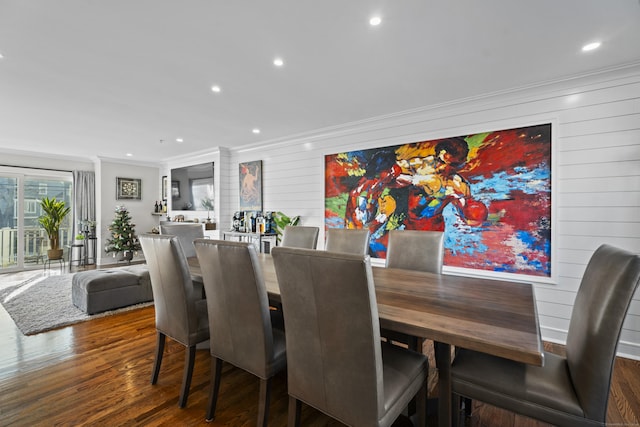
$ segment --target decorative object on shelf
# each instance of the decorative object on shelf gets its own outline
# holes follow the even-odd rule
[[[294,226],[298,224],[300,220],[300,216],[289,217],[283,213],[278,211],[272,213],[272,218],[275,224],[276,233],[278,242],[280,242],[285,228],[288,225]]]
[[[107,240],[105,247],[105,253],[113,253],[115,258],[120,253],[119,261],[126,261],[130,262],[133,257],[134,253],[142,248],[135,233],[135,224],[131,223],[131,217],[126,207],[120,205],[115,208],[115,217],[111,224],[108,228],[111,233],[111,238]]]
[[[168,193],[167,194],[168,188],[168,179],[167,175],[162,177],[161,186],[161,198],[165,203],[166,204]]]
[[[265,229],[265,233],[271,233],[275,232],[275,227],[276,229],[274,218],[273,220],[274,213],[267,210],[264,214]]]
[[[78,233],[80,234],[76,234],[75,239],[75,244],[79,244],[80,245],[84,244],[85,236],[84,234]]]
[[[50,248],[47,253],[49,260],[55,260],[62,259],[63,251],[59,246],[59,232],[61,224],[70,211],[70,209],[63,200],[57,201],[55,197],[51,198],[46,197],[40,200],[40,205],[44,213],[38,218],[38,221],[45,230],[49,238]]]
[[[125,199],[126,200],[141,200],[141,179],[131,178],[126,178],[116,177],[116,199],[119,200]]]
[[[261,211],[257,213],[256,222],[256,231],[259,233],[265,233],[266,231],[265,223],[265,219]]]
[[[240,201],[239,205],[241,211],[262,211],[262,161],[256,161],[241,163],[239,165],[239,195]]]
[[[201,201],[201,206],[207,210],[207,217],[206,221],[207,223],[211,223],[211,211],[214,211],[214,202],[213,197],[204,197]]]

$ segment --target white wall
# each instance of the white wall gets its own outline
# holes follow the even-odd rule
[[[552,122],[554,137],[554,252],[556,284],[536,284],[537,305],[543,339],[564,342],[574,298],[589,257],[600,244],[608,243],[640,253],[640,66],[531,88],[373,119],[316,133],[299,139],[278,141],[263,147],[249,147],[231,152],[228,203],[231,212],[238,208],[238,162],[263,160],[264,211],[284,211],[291,215],[302,215],[302,224],[319,226],[322,230],[319,241],[324,242],[324,155],[356,149],[365,149],[438,138]],[[640,300],[636,295],[626,319],[618,351],[629,357],[640,358]]]
[[[160,200],[160,182],[161,178],[159,166],[153,166],[136,163],[127,163],[104,159],[96,161],[96,213],[97,225],[99,265],[114,263],[113,253],[107,254],[103,250],[107,240],[111,235],[108,228],[115,217],[115,207],[121,205],[126,206],[131,215],[137,235],[151,232],[152,228],[158,225],[158,217],[153,216],[155,202]],[[141,200],[116,200],[116,177],[137,178],[142,180],[142,189]],[[133,259],[144,259],[141,250]]]

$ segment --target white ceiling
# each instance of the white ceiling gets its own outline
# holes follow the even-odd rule
[[[79,156],[121,158],[130,152],[135,160],[160,161],[189,152],[197,152],[218,146],[234,147],[278,140],[360,120],[640,62],[640,4],[638,0],[377,0],[184,0],[0,0],[0,139],[0,149]],[[601,40],[602,48],[585,54],[580,50],[584,43]],[[384,21],[377,27],[369,26],[368,19],[378,13]],[[271,63],[277,55],[286,63],[279,69]],[[223,89],[218,95],[209,90],[215,83]],[[251,133],[255,127],[262,129],[259,135]]]

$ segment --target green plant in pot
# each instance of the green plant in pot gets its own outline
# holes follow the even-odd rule
[[[300,220],[300,216],[296,216],[290,217],[286,215],[282,212],[274,212],[272,217],[274,221],[276,230],[277,238],[278,242],[280,242],[284,231],[285,227],[289,225],[294,226],[298,224]]]
[[[46,197],[40,200],[40,205],[43,213],[38,219],[38,221],[45,230],[48,236],[50,244],[50,248],[48,251],[48,259],[61,259],[64,251],[60,248],[59,235],[60,227],[64,219],[70,211],[70,209],[64,201],[58,201],[55,197],[51,198]]]
[[[215,210],[214,209],[214,202],[213,198],[208,197],[204,197],[201,201],[201,204],[203,208],[207,210],[207,217],[205,225],[205,229],[208,230],[215,230],[215,223],[212,222],[210,212]]]

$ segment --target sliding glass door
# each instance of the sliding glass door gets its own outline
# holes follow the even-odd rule
[[[18,176],[4,175],[0,174],[0,272],[17,268],[18,264],[18,219],[15,214],[16,210],[16,203],[19,198],[18,191]]]
[[[44,230],[38,222],[38,218],[42,213],[40,205],[40,200],[45,197],[63,200],[70,208],[72,201],[72,177],[70,172],[47,171],[41,170],[21,169],[16,173],[9,174],[0,170],[0,272],[41,267],[47,258],[47,250],[49,246],[49,240]],[[67,247],[73,238],[72,233],[71,215],[69,214],[65,219],[60,229],[60,246],[67,251]],[[19,168],[11,168],[12,173]]]

